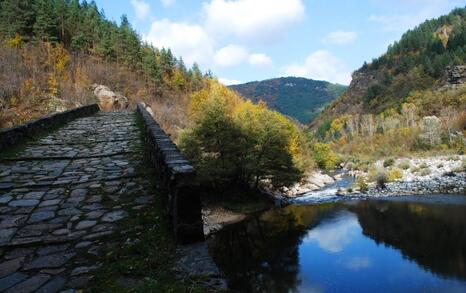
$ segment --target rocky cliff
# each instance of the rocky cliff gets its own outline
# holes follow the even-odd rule
[[[455,88],[464,86],[466,83],[466,65],[458,65],[456,66],[451,66],[447,67],[442,78],[441,83],[440,83],[443,88]]]

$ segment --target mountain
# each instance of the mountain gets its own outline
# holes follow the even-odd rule
[[[244,97],[251,99],[254,103],[261,100],[265,101],[268,106],[303,123],[307,123],[317,116],[325,106],[345,91],[346,86],[331,83],[324,81],[318,81],[304,78],[292,77],[283,77],[260,81],[249,82],[244,84],[229,86],[234,90]]]
[[[312,124],[316,128],[346,114],[378,114],[392,110],[400,111],[403,103],[411,103],[415,105],[421,116],[432,115],[438,115],[443,108],[450,106],[459,110],[465,106],[464,93],[460,86],[454,84],[466,79],[466,74],[463,66],[466,62],[466,8],[457,8],[447,15],[442,16],[436,19],[428,20],[413,29],[406,32],[399,41],[390,46],[385,54],[365,65],[353,73],[352,81],[347,91],[328,106]]]

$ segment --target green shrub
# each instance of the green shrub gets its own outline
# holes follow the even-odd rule
[[[352,162],[347,162],[345,166],[346,169],[351,170],[355,170],[356,168],[356,164]]]
[[[442,168],[445,166],[441,163],[437,165],[437,168]]]
[[[410,171],[413,173],[416,173],[420,171],[420,168],[416,166],[413,166]]]
[[[405,161],[400,162],[398,165],[399,168],[403,170],[406,170],[410,168],[411,166],[409,161],[407,160],[403,160]]]
[[[375,181],[376,183],[379,188],[385,188],[387,182],[389,181],[386,172],[382,171],[380,171],[376,174]]]
[[[420,175],[422,176],[426,176],[431,174],[431,170],[429,168],[425,168],[421,170]]]
[[[358,176],[356,179],[356,185],[359,189],[362,192],[366,192],[368,189],[368,184],[366,182],[365,178],[362,176]]]
[[[395,161],[393,158],[387,158],[389,159],[385,159],[383,163],[384,168],[385,167],[389,167],[393,165]]]
[[[364,172],[368,172],[369,168],[369,164],[365,163],[360,163],[357,167],[356,165],[356,169]]]
[[[392,168],[388,173],[387,178],[388,176],[388,181],[391,182],[395,181],[402,178],[403,176],[401,170],[400,170],[396,168]]]
[[[420,169],[424,169],[429,167],[428,166],[425,162],[420,165],[419,166]]]
[[[452,161],[458,161],[459,159],[459,157],[455,156],[450,156],[450,158],[449,156],[447,160]]]

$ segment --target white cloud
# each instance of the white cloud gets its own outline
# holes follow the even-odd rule
[[[224,85],[227,86],[231,85],[240,84],[241,82],[237,80],[233,79],[223,78],[218,78],[218,81]]]
[[[204,11],[206,19],[205,25],[208,31],[213,34],[219,36],[228,36],[232,35],[244,39],[259,41],[269,40],[275,38],[282,33],[292,24],[300,20],[304,15],[305,8],[302,0],[213,0],[208,3],[204,3]]]
[[[248,61],[250,65],[254,66],[263,67],[271,67],[272,65],[272,61],[270,57],[265,54],[259,53],[255,53],[257,54],[253,54],[249,55]]]
[[[326,50],[319,50],[309,55],[304,62],[304,64],[292,64],[284,68],[284,73],[289,76],[299,76],[319,80],[324,80],[336,83],[344,84],[346,85],[350,83],[351,79],[351,74],[344,63],[339,59]]]
[[[135,11],[136,17],[141,20],[146,18],[149,15],[150,11],[150,5],[146,2],[143,0],[132,0],[131,3]]]
[[[244,62],[248,58],[248,54],[247,50],[243,47],[238,45],[234,45],[230,44],[230,45],[224,47],[217,51],[214,57],[214,61],[216,66],[221,67],[231,67],[236,66]]]
[[[174,4],[175,0],[161,0],[163,6],[167,7],[173,4]]]
[[[257,67],[268,67],[272,66],[272,61],[270,57],[265,54],[261,53],[256,53],[250,54],[245,47],[238,45],[231,44],[222,48],[215,53],[214,59],[214,63],[216,67],[224,68],[233,67],[240,65],[245,62],[249,63],[249,65]]]
[[[350,31],[345,31],[340,30],[329,33],[324,39],[324,42],[334,44],[344,44],[354,42],[358,36],[356,32]]]
[[[203,27],[197,24],[191,24],[183,22],[173,22],[167,19],[153,21],[150,30],[147,35],[143,35],[143,39],[148,42],[159,48],[163,47],[171,49],[175,56],[182,56],[186,63],[190,65],[197,61],[203,67],[209,67],[226,68],[238,66],[246,62],[252,66],[265,67],[272,65],[272,60],[266,54],[260,53],[250,54],[246,48],[240,45],[234,44],[230,44],[215,51],[216,41],[205,31]]]
[[[167,19],[152,22],[150,30],[147,35],[143,35],[143,39],[152,44],[160,48],[161,47],[170,48],[175,56],[182,56],[185,62],[190,65],[197,61],[201,66],[206,67],[210,65],[214,50],[214,41],[200,25],[181,22],[173,22]]]
[[[352,257],[348,259],[344,262],[344,265],[347,269],[355,271],[359,271],[359,270],[371,267],[372,263],[371,259],[369,257],[365,256],[363,257]]]
[[[245,63],[255,67],[272,67],[272,59],[265,54],[257,52],[251,52],[245,47],[253,40],[261,41],[270,40],[286,30],[289,26],[303,17],[305,8],[302,0],[205,0],[202,7],[202,15],[206,21],[194,23],[172,21],[171,19],[154,20],[148,33],[143,35],[143,39],[157,47],[169,47],[176,56],[182,56],[188,65],[197,62],[203,67],[229,68]],[[133,6],[138,7],[140,18],[147,16],[148,12],[144,14],[142,6],[145,0],[132,0]],[[176,0],[161,0],[162,4],[166,6],[173,4]],[[229,46],[227,40],[231,42]]]

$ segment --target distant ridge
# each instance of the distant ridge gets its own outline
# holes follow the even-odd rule
[[[308,123],[318,115],[324,107],[344,92],[347,87],[339,84],[334,84],[324,81],[320,81],[299,77],[282,77],[259,81],[255,81],[237,85],[229,86],[234,90],[244,97],[250,99],[256,103],[262,99],[269,107],[278,111],[303,123]]]

